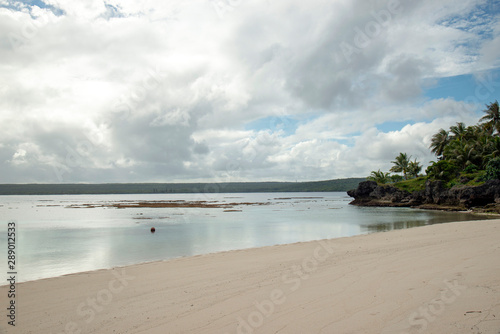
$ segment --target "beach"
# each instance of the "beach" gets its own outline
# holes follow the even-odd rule
[[[8,325],[8,317],[2,316],[1,331],[9,333],[341,333],[500,333],[500,219],[440,224],[350,237],[216,253],[68,275],[16,284],[15,313],[15,327]],[[9,286],[1,286],[0,295],[7,297]],[[7,315],[8,301],[2,296],[2,308]]]

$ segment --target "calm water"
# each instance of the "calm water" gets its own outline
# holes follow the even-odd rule
[[[364,208],[347,205],[352,199],[344,193],[254,193],[250,194],[162,194],[140,195],[76,195],[54,196],[0,196],[0,215],[3,227],[0,233],[0,249],[4,250],[0,262],[2,269],[7,267],[7,222],[14,221],[17,227],[17,259],[18,281],[25,281],[77,272],[214,252],[347,236],[462,220],[483,219],[469,214],[417,210],[402,208]],[[70,205],[111,203],[141,200],[157,201],[161,200],[212,201],[216,203],[266,203],[266,205],[237,205],[231,209],[242,212],[225,212],[225,208],[129,208],[121,209],[105,207],[91,208],[69,208]],[[156,234],[149,233],[152,226],[156,227]]]

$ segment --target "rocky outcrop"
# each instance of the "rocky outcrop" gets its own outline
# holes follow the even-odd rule
[[[410,193],[401,190],[389,185],[379,185],[374,181],[366,181],[359,183],[358,188],[348,191],[347,194],[355,199],[350,204],[362,206],[410,206],[408,202],[411,197]]]
[[[458,185],[449,189],[445,188],[442,181],[432,181],[428,180],[425,185],[425,189],[411,193],[399,189],[390,185],[380,185],[373,181],[365,181],[360,183],[356,189],[348,191],[348,195],[355,199],[349,204],[364,206],[414,207],[430,209],[455,210],[467,210],[474,209],[477,211],[487,211],[500,213],[500,180],[491,180],[479,186],[472,186]]]

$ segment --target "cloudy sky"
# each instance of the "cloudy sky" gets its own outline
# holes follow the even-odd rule
[[[0,183],[252,181],[304,181],[367,176],[373,170],[388,170],[394,157],[400,152],[406,152],[425,164],[434,159],[428,148],[431,136],[438,130],[462,121],[469,125],[477,122],[486,104],[500,98],[500,3],[496,1],[466,0],[189,0],[44,0],[22,1],[0,0]]]

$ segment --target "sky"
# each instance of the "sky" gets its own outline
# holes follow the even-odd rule
[[[0,0],[0,183],[211,182],[270,181],[308,181],[367,176],[374,170],[388,171],[399,152],[405,152],[426,166],[435,158],[428,149],[432,135],[459,122],[471,125],[477,123],[486,105],[500,98],[500,1],[464,0],[251,0],[142,0],[44,0],[22,1]]]

